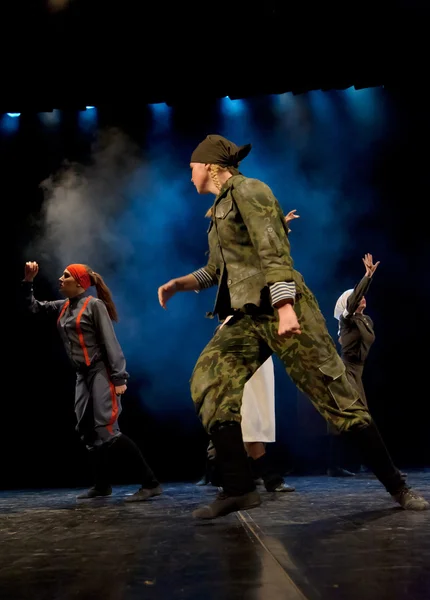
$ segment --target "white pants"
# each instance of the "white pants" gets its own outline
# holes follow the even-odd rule
[[[276,433],[275,430],[275,395],[274,366],[272,357],[266,360],[245,385],[242,400],[242,407],[241,411],[242,419],[242,433],[244,442],[264,442],[268,443],[275,442]]]

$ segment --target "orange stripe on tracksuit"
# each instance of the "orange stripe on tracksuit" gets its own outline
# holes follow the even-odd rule
[[[117,397],[114,384],[110,381],[109,380],[109,385],[111,394],[112,404],[112,412],[111,417],[107,426],[106,426],[109,432],[109,433],[113,434],[113,429],[112,427],[116,420],[118,415],[118,406]]]
[[[68,307],[70,303],[70,302],[68,299],[64,304],[62,308],[58,318],[57,320],[57,324],[59,323],[61,318]]]
[[[86,366],[90,366],[91,362],[88,353],[85,343],[84,337],[80,326],[80,322],[82,315],[92,296],[89,296],[85,301],[77,317],[76,322],[76,327],[80,343],[84,355]]]

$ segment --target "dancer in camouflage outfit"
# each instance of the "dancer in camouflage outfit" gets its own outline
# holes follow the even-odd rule
[[[191,158],[192,180],[198,192],[215,194],[208,234],[209,254],[207,265],[191,274],[171,280],[158,289],[159,304],[165,309],[168,300],[179,291],[196,291],[216,285],[218,289],[214,310],[208,316],[217,315],[221,321],[233,313],[232,318],[220,329],[203,350],[195,366],[191,380],[191,393],[197,412],[214,444],[222,475],[223,491],[214,502],[193,512],[194,518],[211,519],[239,510],[247,510],[259,505],[261,501],[250,471],[242,440],[240,408],[244,385],[266,359],[274,353],[282,360],[289,375],[301,391],[305,393],[323,417],[357,444],[371,469],[396,501],[406,509],[421,510],[430,507],[426,500],[411,490],[398,470],[393,464],[379,433],[358,391],[349,383],[342,360],[339,356],[315,297],[306,285],[301,274],[294,269],[288,238],[288,229],[281,207],[268,186],[261,181],[243,176],[238,169],[239,163],[251,150],[250,144],[240,147],[219,135],[209,135],[194,151]]]

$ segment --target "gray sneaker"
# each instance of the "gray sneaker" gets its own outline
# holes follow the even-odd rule
[[[410,488],[404,485],[397,494],[392,494],[393,499],[401,505],[404,509],[409,510],[419,511],[426,510],[430,508],[430,504],[421,496]]]
[[[141,488],[136,492],[130,496],[125,497],[125,502],[140,502],[145,501],[152,497],[157,496],[162,494],[162,490],[161,486],[157,486],[157,487],[150,489]]]
[[[85,499],[92,499],[98,497],[103,497],[110,496],[112,493],[112,487],[110,486],[107,487],[102,489],[99,489],[94,486],[95,487],[92,487],[88,490],[80,494],[76,497],[78,500]]]
[[[252,491],[240,496],[230,496],[221,491],[216,498],[211,504],[196,509],[192,514],[195,519],[209,520],[224,516],[236,511],[247,510],[259,506],[261,503],[261,497],[257,491]]]

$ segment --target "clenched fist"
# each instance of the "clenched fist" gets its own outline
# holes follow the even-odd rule
[[[24,277],[25,281],[33,281],[39,270],[39,267],[37,262],[30,261],[25,263],[25,275]]]

